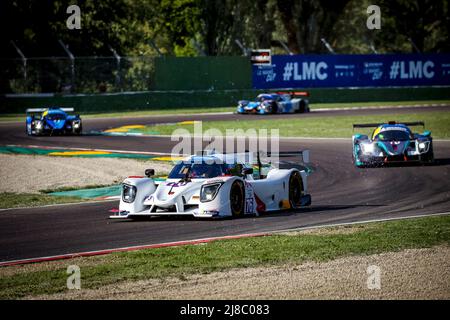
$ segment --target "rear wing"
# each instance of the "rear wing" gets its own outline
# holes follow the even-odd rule
[[[237,153],[216,153],[216,149],[204,149],[206,150],[201,150],[196,152],[195,155],[200,157],[205,156],[213,156],[218,159],[225,163],[253,163],[254,161],[254,154],[246,150],[245,152]],[[185,159],[190,159],[191,157],[190,156]]]
[[[267,156],[270,157],[286,158],[289,157],[297,157],[301,158],[301,162],[305,164],[309,163],[310,159],[310,151],[308,150],[303,150],[299,151],[289,151],[271,152],[267,152]]]
[[[264,153],[261,155],[261,151],[257,153],[257,163],[259,171],[260,179],[262,175],[262,168],[263,166],[261,160],[261,156],[268,156],[266,157],[275,158],[291,158],[296,157],[300,158],[300,160],[299,164],[308,172],[307,165],[310,161],[310,151],[308,150],[302,150],[298,151],[290,151],[270,152]]]
[[[29,108],[31,109],[26,109],[26,113],[27,115],[30,114],[42,113],[43,112],[47,109],[43,108]]]
[[[232,163],[236,162],[245,163],[254,163],[255,157],[255,153],[247,151],[240,153],[216,153],[214,149],[212,150],[202,150],[196,153],[197,156],[214,156],[223,161],[227,163]],[[261,152],[263,151],[256,152],[256,160],[259,165],[261,162],[261,157],[280,158],[288,158],[299,157],[302,163],[306,164],[310,162],[310,150],[301,150],[299,151],[291,151],[269,152]]]
[[[411,122],[402,122],[390,121],[387,123],[375,123],[357,124],[353,124],[353,129],[356,128],[366,128],[377,127],[386,124],[392,124],[390,125],[398,124],[402,124],[408,126],[420,126],[425,127],[425,123],[423,121]]]
[[[309,92],[305,91],[293,91],[291,92],[278,92],[276,93],[280,95],[285,94],[287,94],[291,96],[292,97],[309,97]]]
[[[25,110],[27,114],[36,113],[41,113],[46,111],[50,109],[48,108],[30,108]],[[65,112],[73,112],[75,111],[74,108],[57,108]]]

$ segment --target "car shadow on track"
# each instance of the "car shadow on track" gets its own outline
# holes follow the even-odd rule
[[[377,165],[366,166],[361,168],[362,169],[370,169],[389,168],[410,167],[428,167],[441,166],[445,166],[450,165],[450,158],[440,158],[436,159],[431,163],[408,162],[396,162],[388,163]]]
[[[428,165],[431,166],[441,166],[450,165],[450,158],[439,158],[441,159],[436,159],[435,158],[434,163]]]
[[[304,207],[283,211],[277,211],[266,213],[260,214],[260,218],[268,217],[283,216],[290,216],[299,214],[312,213],[324,213],[330,211],[335,211],[359,208],[383,207],[387,205],[314,205],[312,206]]]
[[[325,213],[330,211],[334,211],[359,208],[383,207],[387,205],[319,205],[315,206],[304,207],[287,210],[273,211],[259,214],[257,218],[255,215],[247,215],[240,217],[232,217],[210,218],[198,218],[191,216],[156,216],[150,217],[146,216],[142,217],[136,217],[132,219],[117,220],[117,222],[126,223],[139,222],[146,221],[150,222],[175,221],[195,221],[199,222],[204,221],[230,220],[243,219],[262,219],[266,218],[294,216],[298,214],[313,213],[319,214],[320,213]]]

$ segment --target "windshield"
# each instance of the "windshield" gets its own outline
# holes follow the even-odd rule
[[[229,173],[229,167],[225,164],[217,164],[195,163],[190,163],[180,162],[173,168],[168,177],[170,179],[182,179],[186,177],[192,178],[203,179],[212,178],[224,175]]]
[[[374,140],[389,141],[401,141],[408,140],[410,139],[410,135],[407,131],[397,130],[390,130],[381,132],[377,135]]]
[[[270,95],[261,95],[257,97],[257,101],[262,102],[268,100],[273,100],[273,97]]]
[[[51,114],[47,116],[48,119],[52,121],[63,120],[65,120],[65,116],[62,114]]]

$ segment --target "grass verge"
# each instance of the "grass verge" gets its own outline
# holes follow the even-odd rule
[[[388,106],[392,107],[405,106],[420,105],[443,104],[450,104],[450,100],[435,100],[431,101],[430,100],[426,101],[399,101],[377,102],[368,102],[346,103],[311,103],[310,108],[314,110],[315,109],[332,108],[336,108],[363,107],[384,107]]]
[[[209,129],[219,129],[224,135],[228,129],[234,130],[241,129],[245,131],[251,129],[279,129],[280,136],[289,137],[335,137],[350,138],[354,132],[351,124],[358,123],[362,123],[387,122],[392,120],[404,122],[423,120],[427,129],[432,131],[432,137],[446,139],[450,138],[450,112],[422,112],[424,113],[400,114],[389,114],[358,116],[336,116],[322,117],[294,118],[287,121],[284,119],[277,119],[273,117],[267,119],[257,116],[244,116],[242,120],[230,121],[219,121],[203,122],[202,125],[203,132]],[[171,124],[150,126],[139,131],[145,133],[152,133],[157,132],[162,135],[170,135],[175,129],[184,128],[190,132],[194,132],[194,124],[179,125]],[[369,134],[374,128],[358,130],[359,133]],[[414,127],[414,131],[420,131],[422,127]]]
[[[66,291],[67,265],[77,265],[81,268],[82,288],[97,288],[122,281],[133,281],[152,278],[178,277],[182,279],[189,274],[202,274],[236,268],[278,265],[289,263],[298,264],[308,261],[323,262],[350,255],[366,255],[415,248],[423,248],[450,243],[450,216],[439,216],[359,225],[354,232],[308,232],[290,235],[281,234],[263,237],[218,241],[202,245],[192,245],[135,251],[88,258],[77,258],[73,260],[31,265],[0,268],[0,299],[13,299],[33,295],[58,293]],[[329,230],[344,229],[350,227],[336,227]]]
[[[236,112],[236,106],[230,106],[228,107],[216,107],[212,108],[208,107],[190,108],[182,108],[150,110],[117,112],[109,113],[86,113],[82,114],[82,118],[86,119],[95,118],[107,118],[130,117],[156,116],[159,115],[199,114],[206,113],[229,112]],[[423,105],[436,104],[436,103],[441,104],[443,103],[450,104],[450,100],[428,100],[426,101],[403,101],[381,102],[366,102],[344,103],[311,103],[311,109],[332,108],[364,107],[371,106],[378,107],[387,106],[414,105],[419,104]],[[8,122],[25,121],[25,114],[4,114],[0,116],[0,122]]]
[[[87,201],[83,199],[78,197],[54,196],[43,194],[20,194],[14,193],[4,192],[0,194],[0,208],[3,209],[11,208],[28,207],[35,207],[54,204],[60,204]]]
[[[103,118],[109,118],[132,117],[137,117],[165,115],[193,114],[208,113],[227,112],[231,112],[235,111],[236,107],[217,107],[213,108],[203,107],[198,108],[182,108],[150,110],[134,111],[115,112],[105,113],[85,113],[81,114],[82,119]],[[4,122],[25,121],[25,114],[5,114],[0,116],[0,122]]]
[[[81,187],[74,187],[66,186],[68,187],[63,187],[48,189],[39,190],[40,193],[46,194],[50,194],[56,192],[63,192],[80,190],[85,189],[92,189],[99,188],[110,187],[114,185],[120,183],[118,182],[114,184],[107,184],[109,185],[103,184],[93,185],[89,185]]]

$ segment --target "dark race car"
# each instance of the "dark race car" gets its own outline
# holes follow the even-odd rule
[[[80,116],[68,114],[68,112],[74,112],[74,108],[49,107],[51,108],[35,108],[26,110],[27,115],[26,118],[26,131],[27,135],[46,135],[65,134],[80,135],[82,132],[82,122]]]
[[[376,127],[370,138],[366,135],[358,134],[353,135],[352,139],[353,143],[353,159],[355,166],[360,167],[380,165],[390,163],[401,162],[406,163],[410,162],[429,163],[434,161],[432,139],[430,131],[425,131],[421,134],[413,133],[408,126],[424,126],[424,122],[399,123],[393,121],[383,124],[354,124],[352,128],[361,128]]]
[[[236,112],[240,114],[265,114],[288,113],[301,113],[310,111],[308,99],[305,98],[309,96],[308,92],[278,92],[276,93],[263,93],[258,95],[255,101],[242,100],[238,102],[238,106]]]

